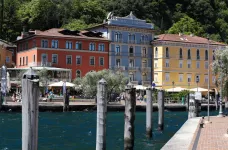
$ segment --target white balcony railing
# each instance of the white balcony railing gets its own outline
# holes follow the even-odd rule
[[[33,63],[29,63],[28,66],[31,67],[51,67],[52,65],[52,63],[50,62],[31,62]]]

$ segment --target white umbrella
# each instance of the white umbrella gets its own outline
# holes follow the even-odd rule
[[[174,87],[176,88],[171,88],[166,90],[166,91],[171,92],[181,92],[179,91],[188,90],[186,88],[178,87]]]
[[[204,88],[199,87],[198,88],[198,92],[207,92],[209,90]],[[194,88],[192,89],[189,90],[192,91],[197,92],[197,88]],[[210,89],[210,91],[211,91],[211,90]]]
[[[146,90],[147,87],[146,87],[142,85],[136,85],[133,87],[137,89],[135,90]]]
[[[58,82],[54,83],[53,83],[47,86],[54,87],[62,87],[64,83],[63,81]],[[66,83],[66,87],[73,87],[76,85],[74,84],[69,82],[65,82]]]

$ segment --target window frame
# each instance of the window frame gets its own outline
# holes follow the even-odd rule
[[[90,66],[95,66],[95,56],[90,56],[89,62]],[[93,64],[91,64],[91,60],[93,60]]]
[[[52,54],[52,62],[54,64],[58,64],[58,54]],[[53,61],[54,59],[53,60],[54,57],[53,56],[56,56],[56,62]]]
[[[80,78],[81,78],[81,72],[82,71],[78,69],[77,71],[76,69],[76,78]],[[78,70],[79,72],[79,74],[80,76],[78,77]]]
[[[76,55],[76,65],[83,65],[82,64],[82,56],[80,55]],[[80,63],[78,64],[78,58],[80,58]]]
[[[104,66],[104,57],[99,57],[99,66]],[[103,59],[103,64],[101,64],[101,59]]]
[[[66,55],[66,64],[68,65],[72,65],[72,55]],[[68,56],[71,60],[71,62],[69,64],[68,61]]]

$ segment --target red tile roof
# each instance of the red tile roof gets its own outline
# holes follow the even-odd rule
[[[158,35],[158,39],[157,39],[153,42],[160,41],[165,41],[180,42],[190,43],[201,44],[208,44],[208,39],[206,38],[196,36],[192,35],[186,35],[182,34],[184,35],[174,34],[160,34],[162,35]],[[210,40],[210,44],[219,45],[227,45],[225,44],[214,41]]]

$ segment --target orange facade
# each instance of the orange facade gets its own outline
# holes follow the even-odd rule
[[[72,79],[80,76],[80,77],[84,76],[87,72],[92,71],[97,71],[105,69],[108,69],[109,58],[108,54],[109,48],[109,41],[102,38],[99,41],[96,37],[95,39],[89,38],[79,38],[75,37],[73,38],[63,37],[41,36],[35,36],[37,35],[22,39],[17,41],[17,47],[18,47],[16,64],[18,68],[33,66],[45,66],[63,68],[72,69]],[[93,51],[89,49],[91,43],[94,44],[95,48]],[[81,46],[78,48],[76,48],[76,43],[81,43]],[[100,45],[102,44],[104,49],[100,50]],[[73,43],[69,46],[67,43],[69,42]],[[46,46],[43,45],[45,40],[46,42]]]
[[[6,49],[7,48],[2,45],[0,45],[0,68],[2,65],[6,65],[8,67],[13,67],[12,60],[12,52]]]

